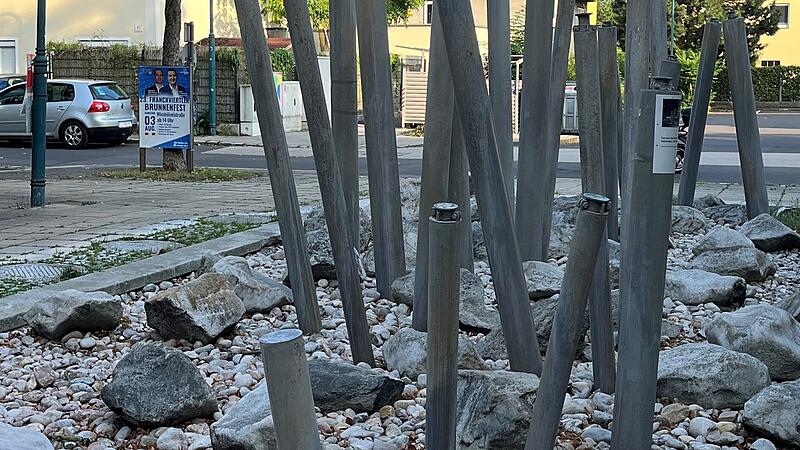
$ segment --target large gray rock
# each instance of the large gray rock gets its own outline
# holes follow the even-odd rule
[[[25,314],[24,319],[37,333],[50,339],[56,340],[73,331],[89,331],[112,330],[117,327],[122,317],[122,308],[121,301],[104,292],[94,292],[86,293],[75,290],[68,290],[55,293],[38,302],[32,309]]]
[[[209,417],[217,410],[215,396],[202,375],[189,358],[180,351],[158,342],[137,343],[126,356],[115,367],[112,381],[102,389],[101,398],[110,409],[134,425],[145,427],[156,427],[174,424],[197,418]]]
[[[532,374],[501,371],[483,371],[461,370],[458,375],[458,394],[456,426],[457,449],[464,450],[524,449],[530,423],[530,419],[540,379]]]
[[[612,289],[615,289],[619,287],[619,279],[621,260],[621,244],[610,239],[608,240],[609,248],[609,278]]]
[[[741,226],[740,231],[746,236],[753,241],[756,247],[764,251],[769,252],[796,248],[800,248],[800,235],[782,223],[777,219],[766,213],[762,213]]]
[[[557,259],[568,256],[572,239],[573,227],[566,222],[565,219],[554,216],[554,221],[551,228],[550,240],[547,257]]]
[[[703,212],[691,207],[685,206],[673,206],[671,214],[671,231],[676,233],[693,234],[704,232],[708,229],[708,223]]]
[[[693,269],[688,270],[668,271],[666,274],[665,295],[675,301],[679,301],[686,305],[695,306],[710,302],[722,306],[728,306],[734,303],[742,303],[746,296],[746,283],[743,278],[732,276],[722,276],[714,273]]]
[[[748,282],[760,282],[773,275],[777,270],[777,265],[769,259],[765,253],[754,248],[738,248],[730,250],[712,250],[706,251],[694,257],[689,263],[688,268],[693,269],[698,269],[723,275],[735,276],[743,278]]]
[[[754,357],[746,354],[732,351],[719,346],[705,343],[694,343],[682,345],[659,353],[657,392],[658,397],[677,398],[680,402],[688,404],[696,403],[708,408],[741,408],[746,401],[770,383],[768,369],[763,363]]]
[[[0,422],[0,450],[53,450],[53,446],[46,436],[30,428],[16,428]]]
[[[714,226],[708,232],[698,243],[692,250],[694,255],[699,255],[707,251],[735,250],[741,248],[755,248],[752,242],[743,234],[733,229],[721,226]]]
[[[378,373],[372,370],[341,362],[333,362],[326,360],[313,360],[308,363],[315,404],[324,413],[344,410],[350,408],[357,412],[373,412],[385,405],[390,405],[401,398],[405,384],[401,381]]]
[[[401,376],[406,376],[414,380],[420,374],[427,372],[426,364],[427,358],[427,333],[417,331],[411,328],[402,328],[385,342],[382,349],[384,359],[389,370],[398,370]],[[462,369],[483,369],[483,362],[471,341],[463,336],[459,336],[458,349],[458,367]]]
[[[554,198],[553,205],[553,215],[562,217],[556,221],[562,221],[572,226],[576,225],[579,208],[580,195],[575,195],[571,196],[559,196]]]
[[[745,403],[742,418],[745,425],[767,435],[783,442],[788,445],[800,446],[800,394],[800,380],[791,381],[769,386],[764,389]]]
[[[725,224],[735,226],[741,225],[747,221],[747,215],[745,207],[743,205],[735,204],[730,205],[721,205],[709,207],[702,210],[704,214],[710,222],[717,224]]]
[[[474,220],[471,225],[472,227],[473,256],[476,261],[488,261],[488,256],[486,247],[481,223]]]
[[[747,306],[737,311],[719,314],[704,327],[709,341],[735,351],[750,354],[765,363],[769,370],[770,377],[776,381],[800,379],[800,324],[788,312],[773,306],[761,304]]]
[[[211,426],[210,435],[214,450],[277,450],[277,444],[268,393],[265,382],[261,381],[255,388],[227,410],[222,418]]]
[[[564,275],[564,272],[558,267],[548,263],[539,261],[526,261],[522,263],[528,291],[529,298],[533,300],[550,297],[559,292]]]
[[[292,301],[292,292],[287,286],[259,272],[253,272],[245,258],[234,256],[227,256],[214,264],[210,270],[210,272],[228,276],[234,287],[234,291],[244,305],[247,313],[268,312],[273,308],[282,306]]]
[[[307,233],[319,230],[323,231],[326,239],[328,235],[327,224],[325,217],[324,211],[322,207],[314,207],[304,219],[304,228]],[[366,250],[372,237],[371,225],[369,208],[359,208],[360,227],[359,232],[359,242],[357,243],[360,251]],[[332,259],[332,252],[327,255]]]
[[[323,207],[314,207],[304,219],[304,226],[306,233],[309,256],[314,279],[336,279],[335,263]],[[371,225],[368,208],[359,208],[359,215],[360,219],[359,242],[355,243],[360,252],[367,250],[372,236]]]
[[[403,237],[404,243],[404,252],[406,267],[411,268],[415,266],[416,262],[416,253],[417,235],[416,231],[410,231],[404,228],[404,233]],[[364,255],[363,260],[363,265],[367,275],[371,276],[375,276],[375,258],[374,249],[370,248]]]
[[[227,277],[219,274],[207,273],[193,281],[158,294],[145,303],[147,323],[165,339],[184,339],[190,342],[198,341],[208,343],[235,325],[245,313],[245,306],[235,293]]]
[[[783,299],[777,302],[775,306],[786,311],[796,319],[800,323],[800,292],[798,292],[792,296]]]
[[[693,207],[701,210],[705,208],[724,205],[726,204],[720,197],[708,194],[700,198],[695,199],[693,202]]]

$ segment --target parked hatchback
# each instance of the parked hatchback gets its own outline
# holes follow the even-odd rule
[[[0,75],[0,90],[5,88],[9,86],[21,83],[25,83],[26,79],[26,75]]]
[[[62,80],[56,79],[47,81],[47,93],[46,134],[48,139],[61,141],[67,147],[73,149],[84,148],[88,143],[101,142],[116,145],[125,141],[133,132],[136,122],[131,98],[114,82],[85,80]],[[25,84],[8,87],[0,91],[0,139],[30,139],[30,134],[26,132],[26,116],[21,112],[25,93]]]

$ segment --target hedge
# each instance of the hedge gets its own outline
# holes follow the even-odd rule
[[[787,102],[800,102],[800,66],[776,66],[774,67],[757,67],[752,69],[754,91],[756,101],[763,102],[776,102],[780,100]],[[726,72],[722,70],[721,75],[716,77],[713,83],[713,89],[715,93],[714,99],[721,101],[730,101],[729,81]],[[781,81],[783,85],[781,94],[780,90]]]

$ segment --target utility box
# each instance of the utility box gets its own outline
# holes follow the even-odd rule
[[[577,134],[579,130],[578,118],[577,95],[576,86],[575,82],[567,82],[565,88],[565,92],[563,110],[562,133],[569,134]]]
[[[301,90],[299,82],[295,81],[285,81],[282,85],[281,107],[284,129],[286,132],[301,131],[303,127],[304,110]]]
[[[256,112],[255,111],[255,105],[251,85],[241,85],[239,90],[240,126],[239,134],[245,136],[259,136],[261,135]]]

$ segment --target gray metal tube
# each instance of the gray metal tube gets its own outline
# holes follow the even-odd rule
[[[664,60],[660,61],[658,68],[658,76],[664,77],[670,79],[669,88],[671,90],[680,90],[680,84],[681,66],[676,57],[671,55]]]
[[[458,210],[460,205],[452,203],[436,203],[430,218],[430,258],[437,263],[430,266],[430,279],[428,295],[430,299],[428,318],[430,325],[427,337],[427,364],[426,447],[432,450],[451,450],[456,448],[456,426],[457,374],[460,279],[458,257],[461,244],[458,231],[461,215]]]
[[[322,82],[317,60],[314,38],[310,23],[307,3],[303,0],[284,0],[285,12],[302,92],[317,175],[339,284],[353,359],[355,363],[364,362],[374,366],[375,362],[362,294],[357,258],[359,252],[352,238],[342,179],[338,165]]]
[[[619,450],[651,448],[653,408],[656,397],[656,383],[661,325],[662,299],[664,295],[668,240],[671,222],[671,207],[674,173],[674,159],[680,115],[680,93],[666,89],[669,81],[656,77],[652,89],[642,91],[639,112],[632,171],[633,180],[629,206],[623,218],[627,232],[623,237],[622,246],[623,257],[620,275],[621,308],[620,312],[619,355],[614,413],[614,432],[612,438],[612,449]],[[663,112],[656,110],[659,103]]]
[[[431,30],[430,53],[428,72],[428,87],[427,91],[425,132],[423,140],[423,151],[418,226],[412,323],[412,327],[419,331],[427,331],[427,323],[429,244],[429,213],[434,204],[448,199],[448,178],[450,162],[451,131],[454,118],[453,110],[454,102],[453,84],[447,59],[444,44],[437,3],[434,3]]]
[[[722,25],[718,20],[714,19],[705,25],[697,77],[685,151],[683,169],[680,180],[678,199],[680,205],[689,206],[693,204],[707,117],[715,66],[718,55],[720,37]]]
[[[383,297],[391,296],[391,283],[397,278],[405,274],[405,258],[399,184],[399,175],[391,84],[386,9],[386,0],[356,0],[357,26],[367,153],[367,159],[376,272],[376,288]]]
[[[583,191],[605,195],[607,187],[604,168],[603,135],[605,131],[601,129],[601,113],[600,80],[597,29],[589,24],[589,13],[582,13],[577,15],[579,23],[574,30],[577,98],[579,119],[581,175]],[[614,392],[615,370],[614,337],[612,323],[610,281],[609,283],[607,230],[604,230],[596,265],[589,294],[590,316],[590,327],[594,381],[596,387],[606,393]]]
[[[459,223],[459,234],[461,241],[459,266],[474,273],[474,259],[472,239],[471,211],[470,202],[471,197],[470,192],[467,156],[459,117],[456,111],[453,117],[450,151],[450,165],[448,195],[448,201],[460,205],[461,214],[464,219]]]
[[[541,208],[546,207],[547,202],[544,198],[547,190],[542,188],[542,182],[547,175],[547,169],[545,156],[548,152],[546,132],[549,123],[547,116],[550,109],[544,106],[549,104],[552,49],[553,43],[553,28],[554,0],[526,0],[526,7],[524,60],[536,63],[523,65],[523,81],[528,88],[522,88],[520,96],[518,169],[517,174],[517,192],[515,216],[515,225],[518,236],[528,236],[529,238],[519,240],[520,253],[523,260],[546,260],[546,250],[542,252],[543,215]]]
[[[595,194],[584,194],[581,201],[576,226],[570,246],[570,251],[560,296],[553,321],[553,325],[542,376],[535,400],[525,450],[553,450],[571,371],[581,336],[589,292],[598,252],[603,243],[608,212],[609,201],[606,197]]]
[[[461,123],[482,222],[487,250],[496,291],[503,332],[508,351],[511,368],[515,371],[540,373],[542,364],[529,304],[526,285],[514,231],[511,210],[507,197],[494,135],[490,103],[485,83],[481,58],[470,4],[461,0],[437,0],[446,48],[454,84],[455,96]]]
[[[660,66],[661,62],[667,59],[669,46],[668,42],[667,21],[666,0],[650,1],[651,9],[650,17],[651,23],[650,48],[650,67],[657,68]]]
[[[514,161],[513,150],[512,113],[511,97],[512,93],[511,86],[510,8],[509,0],[487,0],[488,55],[489,75],[489,93],[492,107],[496,138],[510,205],[513,211],[515,186],[513,165]]]
[[[600,76],[601,117],[603,142],[602,149],[603,153],[606,194],[610,201],[610,213],[608,219],[608,234],[611,239],[619,242],[619,226],[618,213],[619,209],[618,164],[618,152],[620,139],[618,131],[620,115],[619,111],[620,97],[620,87],[619,68],[617,56],[617,28],[608,22],[598,29],[598,45]]]
[[[272,414],[278,450],[305,449],[313,450],[321,448],[319,431],[317,424],[308,365],[304,348],[304,343],[301,331],[294,329],[286,329],[266,334],[259,339],[269,400],[272,407]]]
[[[343,185],[351,232],[351,239],[354,244],[360,245],[360,214],[359,201],[357,95],[356,33],[355,0],[332,0],[330,4],[330,28],[331,48],[330,52],[331,70],[331,124],[336,154]]]
[[[235,4],[245,52],[246,61],[251,73],[264,75],[259,77],[252,77],[251,81],[260,127],[263,132],[262,139],[276,211],[283,242],[296,311],[300,328],[307,334],[313,334],[322,329],[316,294],[307,248],[307,243],[301,217],[283,124],[273,81],[272,68],[266,41],[265,31],[261,19],[261,11],[257,0],[235,0]]]
[[[722,22],[725,41],[725,57],[729,78],[741,167],[747,214],[751,218],[763,213],[769,213],[769,204],[763,167],[763,161],[757,117],[745,25],[743,18],[733,18]]]

